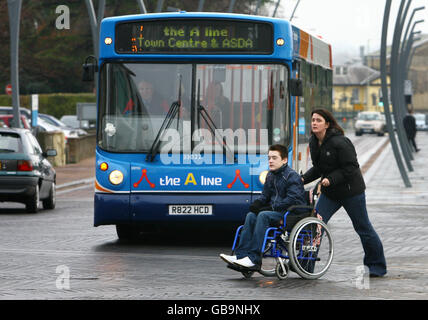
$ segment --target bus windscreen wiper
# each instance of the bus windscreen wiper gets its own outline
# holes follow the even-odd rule
[[[202,117],[205,121],[208,127],[214,136],[221,145],[226,156],[232,154],[233,154],[233,162],[235,162],[235,164],[237,160],[234,154],[227,144],[226,139],[223,135],[223,139],[220,139],[216,133],[217,129],[218,129],[207,111],[205,107],[200,104],[200,81],[199,79],[198,84],[197,102],[198,120],[198,128],[200,128],[200,119],[201,115]]]
[[[181,105],[181,80],[183,76],[179,75],[179,84],[178,101],[173,102],[170,107],[161,126],[151,147],[149,152],[146,157],[146,161],[150,161],[153,162],[156,154],[158,153],[159,147],[161,142],[161,138],[166,130],[171,126],[171,124],[178,114],[177,121],[177,126],[179,121],[179,112]]]

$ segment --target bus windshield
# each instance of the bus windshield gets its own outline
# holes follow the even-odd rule
[[[278,64],[210,64],[182,63],[178,64],[146,63],[105,63],[101,69],[98,132],[98,145],[104,150],[114,152],[149,152],[157,137],[160,141],[159,153],[190,153],[211,150],[216,152],[223,147],[221,142],[224,137],[229,147],[235,152],[255,153],[266,152],[269,144],[276,143],[288,144],[290,127],[288,82],[289,74],[287,66]],[[170,113],[179,105],[174,116]],[[168,122],[165,130],[160,129]]]

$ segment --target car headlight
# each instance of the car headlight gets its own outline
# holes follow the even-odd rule
[[[266,181],[266,177],[268,173],[268,171],[264,171],[260,173],[259,177],[259,181],[264,185],[265,181]]]
[[[109,180],[113,185],[117,185],[121,183],[122,183],[123,179],[123,173],[121,171],[117,170],[113,170],[109,175]]]

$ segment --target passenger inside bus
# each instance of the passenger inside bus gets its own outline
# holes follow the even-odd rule
[[[228,126],[226,120],[228,117],[228,112],[230,108],[230,102],[228,98],[224,96],[223,91],[223,87],[220,81],[213,81],[207,86],[206,93],[205,103],[207,108],[207,111],[210,115],[217,127],[218,128],[223,128]]]
[[[165,115],[168,111],[169,108],[168,103],[154,88],[154,85],[150,81],[146,80],[141,80],[138,85],[138,90],[140,94],[142,100],[143,106],[143,110],[146,110],[147,113],[151,115]]]

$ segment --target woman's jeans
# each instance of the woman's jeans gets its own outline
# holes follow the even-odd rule
[[[360,237],[363,248],[365,253],[363,262],[369,269],[370,274],[381,276],[387,273],[386,262],[382,244],[380,239],[370,222],[367,211],[365,193],[339,200],[331,200],[322,193],[319,199],[316,208],[318,212],[322,217],[324,222],[327,223],[336,211],[343,206],[351,220],[355,230]]]
[[[284,218],[284,213],[272,211],[262,211],[257,215],[252,212],[248,213],[240,236],[239,243],[235,251],[237,258],[240,259],[248,256],[253,263],[257,265],[261,265],[262,255],[261,251],[263,244],[264,238],[266,230],[273,225],[278,224],[280,220]]]

